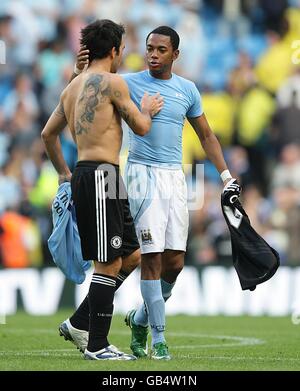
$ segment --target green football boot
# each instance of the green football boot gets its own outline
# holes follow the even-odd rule
[[[130,327],[131,331],[131,342],[130,347],[134,356],[138,358],[143,358],[147,357],[147,350],[148,350],[147,346],[148,326],[144,327],[139,325],[136,325],[133,320],[136,310],[132,310],[127,313],[125,320],[126,325]]]
[[[169,355],[168,347],[165,342],[160,342],[153,345],[151,353],[151,359],[160,360],[170,360],[171,358],[170,353]]]

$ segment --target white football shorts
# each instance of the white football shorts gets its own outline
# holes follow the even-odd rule
[[[180,169],[175,170],[127,162],[125,173],[125,182],[127,190],[131,213],[133,218],[138,239],[140,244],[142,254],[157,252],[162,252],[167,249],[186,251],[186,245],[188,233],[189,217],[187,203],[187,189],[184,172]]]

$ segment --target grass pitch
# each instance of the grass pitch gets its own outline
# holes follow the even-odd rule
[[[167,317],[167,330],[166,335],[172,360],[167,362],[160,362],[144,359],[130,362],[94,361],[86,361],[75,347],[58,335],[58,325],[69,316],[71,312],[61,311],[53,316],[32,316],[22,313],[7,317],[7,323],[0,326],[0,371],[147,371],[242,371],[283,370],[296,371],[300,370],[300,326],[293,325],[290,318],[250,317],[207,317],[177,316]],[[114,316],[109,341],[123,351],[130,352],[130,329],[124,325],[124,316]]]

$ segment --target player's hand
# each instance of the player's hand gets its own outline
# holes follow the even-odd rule
[[[241,191],[241,187],[240,186],[235,178],[231,178],[231,179],[226,180],[224,184],[223,192],[224,198],[223,196],[224,204],[229,205],[233,204],[240,196]]]
[[[151,117],[155,116],[162,108],[164,103],[163,102],[163,97],[161,97],[159,93],[157,93],[153,96],[151,96],[146,92],[143,97],[141,101],[141,111],[149,113]]]
[[[89,62],[89,51],[90,50],[86,49],[86,46],[82,46],[79,51],[77,55],[76,66],[77,70],[81,72],[88,66]]]
[[[71,173],[69,174],[59,175],[58,182],[60,186],[63,183],[67,182],[71,182],[72,175]]]

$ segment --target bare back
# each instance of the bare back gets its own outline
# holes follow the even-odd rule
[[[63,109],[74,140],[76,142],[78,150],[78,160],[84,160],[103,161],[115,164],[119,164],[119,154],[122,143],[122,137],[121,118],[119,113],[111,100],[111,79],[115,76],[107,72],[96,73],[86,72],[75,78],[69,86],[65,90],[62,96]]]

